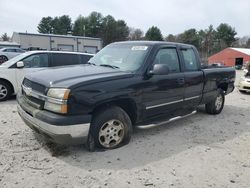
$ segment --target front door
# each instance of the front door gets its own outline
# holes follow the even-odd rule
[[[42,69],[46,67],[48,67],[49,63],[49,58],[47,53],[40,53],[38,54],[34,54],[27,57],[22,60],[24,64],[24,67],[22,68],[16,68],[16,80],[18,88],[19,89],[20,89],[22,82],[26,74],[32,73]]]
[[[161,48],[157,53],[154,60],[153,64],[166,64],[169,68],[170,72],[166,75],[153,75],[150,79],[146,81],[144,90],[143,99],[146,115],[145,120],[153,116],[166,114],[167,113],[173,113],[176,109],[180,109],[182,105],[183,101],[184,93],[184,75],[181,71],[180,66],[179,59],[176,48],[172,47],[168,47],[166,48]]]

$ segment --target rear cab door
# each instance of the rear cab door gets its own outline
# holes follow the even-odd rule
[[[196,109],[195,108],[199,105],[202,98],[202,94],[204,83],[204,74],[202,70],[201,69],[201,65],[199,55],[197,51],[194,47],[190,46],[183,46],[179,48],[180,52],[180,56],[182,60],[182,63],[184,71],[185,86],[184,89],[184,102],[183,107],[192,108]]]

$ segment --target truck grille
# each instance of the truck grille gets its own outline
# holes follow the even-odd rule
[[[32,90],[36,91],[42,94],[45,94],[46,90],[46,87],[42,85],[31,81],[25,78],[23,82],[23,85],[27,87],[32,88]]]
[[[44,101],[40,99],[34,97],[26,94],[26,91],[25,93],[22,87],[22,93],[24,97],[24,99],[27,103],[35,108],[39,109],[43,109],[44,103]],[[23,85],[28,88],[31,88],[33,92],[34,91],[38,93],[45,94],[46,92],[46,87],[31,81],[25,78],[23,82]]]

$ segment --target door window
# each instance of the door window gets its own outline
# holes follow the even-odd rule
[[[170,72],[173,73],[180,72],[179,61],[176,49],[174,48],[163,48],[165,49],[160,49],[157,54],[154,61],[154,64],[166,64],[169,68]]]
[[[21,49],[16,49],[16,52],[19,53],[23,53],[25,51]]]
[[[24,68],[33,68],[48,67],[48,54],[36,54],[32,55],[22,60],[24,64]]]
[[[52,67],[59,66],[72,65],[79,64],[79,62],[77,54],[71,54],[57,53],[53,53],[52,56],[52,63],[51,65]]]
[[[198,69],[198,63],[194,52],[193,49],[189,48],[187,49],[182,49],[181,51],[183,55],[185,65],[186,71],[197,71]]]
[[[5,52],[16,52],[16,50],[14,49],[6,49]]]
[[[90,55],[80,55],[81,62],[80,63],[86,64],[90,59],[90,58],[94,57]]]

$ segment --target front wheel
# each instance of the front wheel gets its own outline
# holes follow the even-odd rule
[[[209,103],[205,105],[206,109],[206,112],[210,114],[217,114],[221,113],[222,110],[224,106],[225,99],[225,95],[223,90],[219,89],[218,93],[215,99]]]
[[[10,98],[12,92],[11,91],[11,87],[6,82],[0,81],[0,101],[4,101],[8,99],[9,99],[9,96]]]
[[[107,149],[113,149],[121,146],[128,143],[130,140],[132,129],[132,124],[130,119],[126,112],[121,108],[116,106],[112,106],[104,109],[95,114],[93,120],[91,124],[90,133],[89,133],[91,138],[92,137],[94,142],[97,147]]]

